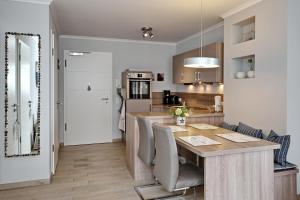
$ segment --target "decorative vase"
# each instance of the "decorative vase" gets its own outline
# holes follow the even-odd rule
[[[248,79],[249,78],[254,78],[255,76],[255,71],[251,71],[253,70],[247,72]]]
[[[186,123],[186,117],[177,117],[177,125],[180,126],[184,126]]]

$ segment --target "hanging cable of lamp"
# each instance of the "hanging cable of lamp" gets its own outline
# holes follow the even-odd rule
[[[207,57],[203,57],[203,0],[200,0],[200,13],[201,11],[200,20],[200,46],[199,51],[200,49],[199,55],[200,53],[199,57],[192,57],[184,59],[184,65],[185,67],[196,68],[218,68],[219,66],[219,61],[217,58]]]

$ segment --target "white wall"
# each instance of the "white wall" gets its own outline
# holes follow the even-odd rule
[[[190,85],[176,84],[176,91],[178,92],[199,93],[208,93],[210,94],[223,93],[223,87],[218,84],[210,85],[204,84],[196,87],[192,85]],[[223,42],[224,40],[224,28],[223,23],[221,23],[207,29],[203,31],[203,46],[205,46],[212,43],[219,42]],[[181,41],[176,44],[176,54],[180,54],[187,51],[197,48],[200,46],[200,35],[199,33]]]
[[[11,158],[4,158],[4,106],[0,106],[0,143],[1,141],[0,150],[0,184],[28,181],[32,180],[47,179],[50,177],[50,145],[49,140],[50,136],[49,129],[49,9],[47,5],[42,5],[9,1],[0,1],[0,62],[1,69],[0,78],[0,105],[4,105],[4,85],[5,81],[4,76],[4,36],[5,32],[36,33],[40,34],[42,39],[41,56],[41,154],[38,156]]]
[[[283,0],[265,0],[257,4],[225,19],[225,33],[224,37],[225,45],[224,95],[225,102],[225,120],[232,123],[244,122],[255,127],[263,129],[267,133],[272,129],[280,133],[285,133],[286,129],[286,90],[287,68],[287,54],[286,50],[287,44],[286,40],[287,36],[287,3]],[[233,73],[231,69],[233,53],[235,50],[232,45],[231,35],[232,25],[254,15],[256,16],[256,37],[254,50],[256,55],[256,78],[252,79],[245,79],[239,80],[233,78]]]
[[[175,87],[172,83],[172,57],[176,52],[176,48],[175,44],[140,42],[123,41],[119,40],[113,41],[90,38],[62,37],[60,40],[60,50],[61,60],[63,60],[63,54],[64,50],[91,51],[108,52],[112,52],[113,60],[113,131],[113,139],[121,137],[120,132],[118,129],[118,124],[120,101],[116,91],[116,80],[121,83],[121,72],[129,68],[135,70],[149,70],[155,73],[160,72],[165,74],[165,82],[153,82],[153,92],[160,92],[165,89],[175,90]],[[63,142],[63,135],[61,135],[60,141]],[[63,133],[63,129],[59,132]]]
[[[300,6],[300,0],[289,0],[288,11],[288,45],[287,53],[288,51],[287,64],[288,68],[287,69],[287,133],[291,135],[291,144],[290,149],[288,155],[288,160],[300,166],[300,159],[299,155],[300,149],[299,143],[300,139],[300,103],[300,92],[299,88],[300,84],[300,80],[299,76],[300,72],[299,46],[300,42],[300,23],[299,25],[300,14],[299,10]],[[300,192],[300,176],[298,173],[298,195]]]
[[[224,40],[224,27],[223,23],[219,23],[219,24],[213,26],[203,31],[203,46],[216,42],[223,42]],[[183,40],[178,42],[176,45],[176,53],[178,54],[183,53],[190,50],[197,48],[200,46],[200,33],[198,33],[194,35],[187,38]]]

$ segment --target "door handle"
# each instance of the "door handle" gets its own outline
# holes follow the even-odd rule
[[[201,74],[202,73],[198,72],[198,77],[197,75],[198,81],[201,81]]]
[[[106,101],[110,100],[108,99],[110,98],[101,98],[101,100]]]

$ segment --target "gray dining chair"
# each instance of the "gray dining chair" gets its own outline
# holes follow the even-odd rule
[[[175,138],[170,128],[162,126],[156,123],[152,127],[153,129],[155,145],[156,153],[154,171],[154,175],[160,184],[162,184],[163,188],[169,192],[181,191],[185,194],[187,189],[194,188],[194,199],[197,199],[196,192],[196,187],[199,186],[204,185],[204,179],[203,170],[189,163],[181,165],[179,163],[178,153]]]
[[[138,156],[143,162],[146,166],[153,168],[153,167],[155,163],[155,150],[154,137],[152,127],[152,122],[144,117],[139,117],[138,115],[137,120],[139,131],[139,141]],[[156,199],[162,199],[168,197],[174,196],[175,195],[179,196],[181,193],[178,192],[174,193],[166,192],[161,185],[154,176],[154,178],[153,176],[154,181],[151,181],[151,183],[139,185],[134,187],[135,190],[141,199],[145,200]],[[186,160],[184,157],[180,157],[180,162],[185,164]]]
[[[146,166],[153,168],[155,156],[155,152],[154,137],[152,129],[152,125],[151,121],[143,117],[137,117],[137,121],[139,130],[139,141],[138,156]],[[153,197],[157,197],[157,195],[153,195],[150,193],[154,193],[157,189],[157,186],[160,187],[158,183],[155,178],[153,176],[154,182],[152,180],[151,183],[139,185],[135,186],[134,188],[137,193],[142,200],[155,199],[157,198],[151,198]]]
[[[153,166],[153,163],[155,155],[155,151],[154,138],[152,129],[152,125],[150,121],[145,118],[141,117],[137,117],[137,119],[139,130],[139,141],[138,156],[148,167]]]

